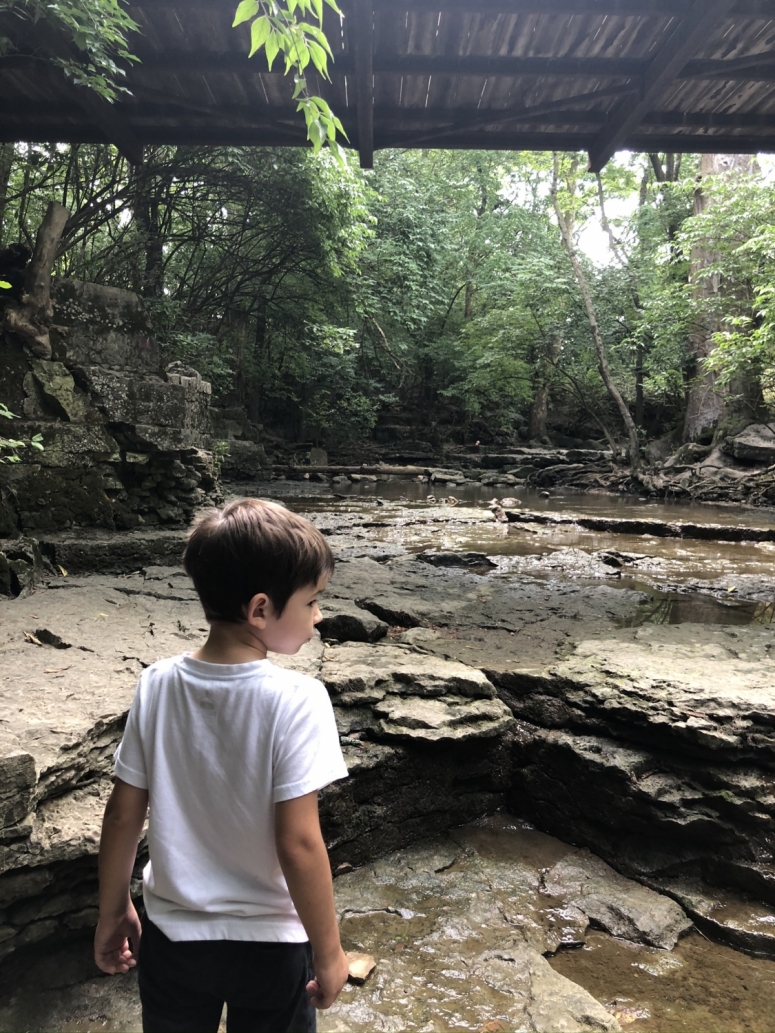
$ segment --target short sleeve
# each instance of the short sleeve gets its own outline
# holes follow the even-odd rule
[[[278,722],[273,754],[273,799],[275,803],[293,799],[306,795],[348,775],[341,749],[332,706],[325,687],[316,679],[306,679],[297,688]]]
[[[137,788],[148,789],[147,770],[140,732],[141,693],[139,684],[129,711],[129,713],[123,737],[114,755],[114,774],[123,781]]]

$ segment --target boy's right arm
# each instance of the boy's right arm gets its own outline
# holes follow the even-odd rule
[[[317,791],[304,796],[275,804],[275,832],[277,853],[294,905],[312,946],[315,980],[308,984],[307,991],[315,1007],[325,1009],[332,1005],[347,980],[348,962],[341,947],[328,856],[319,825]]]
[[[148,792],[127,783],[117,778],[105,811],[99,853],[99,920],[95,935],[94,955],[97,967],[110,974],[123,973],[135,965],[141,932],[138,917],[130,897],[130,883],[138,846],[148,808]]]

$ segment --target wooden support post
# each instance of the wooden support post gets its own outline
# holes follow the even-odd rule
[[[353,38],[357,124],[357,140],[361,168],[373,169],[374,133],[373,41],[373,12],[371,0],[354,0],[353,9]]]

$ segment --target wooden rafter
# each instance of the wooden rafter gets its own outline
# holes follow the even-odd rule
[[[673,82],[686,62],[707,38],[709,31],[732,10],[737,0],[695,0],[687,17],[678,22],[676,28],[654,58],[644,79],[643,89],[637,102],[633,104],[629,98],[623,101],[589,152],[589,169],[594,172],[600,172],[626,138],[638,126],[645,115]]]
[[[354,0],[352,15],[352,43],[355,83],[357,123],[357,143],[361,168],[373,169],[374,136],[373,39],[374,31],[373,22],[374,18],[371,0]]]
[[[690,7],[690,0],[476,0],[476,13],[523,14],[588,15],[634,17],[672,17],[680,15]],[[372,0],[375,12],[403,13],[407,11],[456,12],[472,13],[471,0],[412,0],[408,3],[401,0]],[[231,9],[231,0],[130,0],[129,8],[148,9],[179,7],[189,9],[222,5]],[[762,19],[775,19],[775,0],[737,0],[730,14],[735,16]],[[348,6],[346,0],[339,6]]]

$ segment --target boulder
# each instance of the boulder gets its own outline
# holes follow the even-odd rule
[[[736,459],[748,463],[756,463],[768,465],[775,464],[775,433],[769,426],[760,424],[751,424],[742,431],[725,442],[724,449]]]
[[[681,936],[689,931],[693,924],[679,905],[672,900],[618,874],[600,859],[586,851],[580,851],[558,862],[543,875],[543,887],[545,892],[571,904],[584,912],[595,926],[604,929],[611,935],[671,951]]]
[[[369,612],[346,600],[330,599],[326,597],[323,605],[324,617],[317,627],[322,638],[339,642],[376,642],[387,634],[389,625]]]

